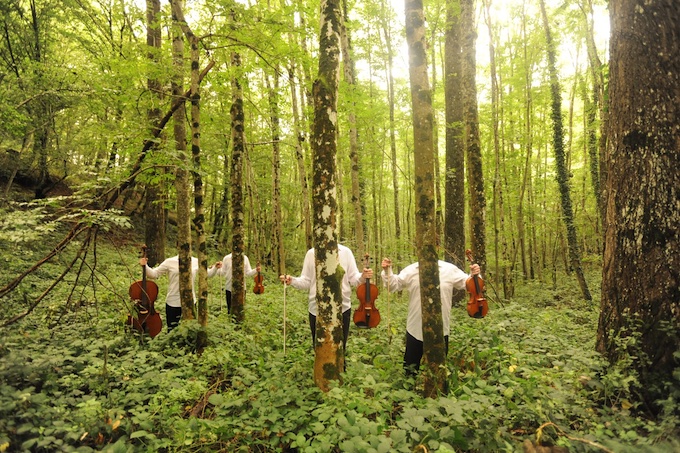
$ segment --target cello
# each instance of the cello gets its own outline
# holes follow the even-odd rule
[[[358,286],[356,293],[357,297],[359,300],[359,306],[353,316],[353,320],[356,326],[360,328],[375,328],[380,322],[380,313],[375,305],[375,301],[378,296],[378,287],[374,284],[371,283],[369,278],[366,278],[364,283]],[[369,267],[369,255],[365,253],[365,267]]]
[[[259,269],[257,273],[254,277],[254,283],[253,292],[256,294],[260,294],[264,293],[263,278]],[[260,267],[260,263],[258,260],[257,266],[258,268]]]
[[[488,303],[484,295],[484,280],[478,275],[473,275],[466,280],[466,289],[470,294],[470,298],[467,304],[467,311],[470,316],[476,318],[484,318],[488,312]],[[466,250],[466,256],[469,262],[473,264],[473,258],[471,250]]]
[[[159,292],[157,284],[151,281],[147,281],[146,272],[146,265],[142,269],[142,280],[133,282],[129,288],[129,296],[133,302],[133,306],[136,316],[128,315],[127,324],[135,328],[138,332],[147,334],[153,339],[162,329],[162,321],[160,315],[155,309],[154,304]],[[143,245],[141,249],[141,258],[147,258],[147,246]]]

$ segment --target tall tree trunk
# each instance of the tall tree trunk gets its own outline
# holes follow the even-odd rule
[[[678,351],[680,347],[680,234],[678,226],[680,222],[680,121],[678,101],[680,94],[680,2],[652,2],[637,0],[611,0],[610,5],[611,30],[610,115],[608,134],[606,191],[608,195],[603,267],[601,310],[597,338],[597,349],[613,362],[623,357],[636,358],[631,365],[640,373],[640,392],[654,410],[653,403],[677,392]],[[617,341],[618,337],[631,338],[636,341]]]
[[[270,87],[269,91],[272,143],[272,196],[274,249],[275,251],[275,262],[277,275],[282,275],[284,271],[285,267],[284,245],[281,206],[280,177],[280,130],[279,107],[279,82],[278,67],[274,72],[274,81],[273,88]],[[269,81],[267,77],[267,85]]]
[[[486,226],[485,214],[486,204],[484,190],[484,180],[479,132],[476,81],[476,30],[474,18],[474,0],[461,0],[461,30],[466,30],[462,35],[462,78],[465,132],[465,144],[467,159],[467,172],[468,188],[470,195],[469,206],[471,246],[475,259],[484,270],[486,262],[486,234],[485,230]]]
[[[196,232],[197,258],[199,262],[198,275],[198,289],[197,293],[198,317],[199,324],[203,328],[197,333],[196,350],[198,354],[202,353],[208,342],[206,327],[208,323],[208,296],[207,265],[208,261],[206,245],[204,205],[204,191],[201,173],[200,126],[200,116],[199,65],[200,61],[199,52],[199,41],[186,22],[181,5],[176,2],[172,4],[173,12],[190,46],[190,91],[191,113],[191,146],[193,167],[194,195],[194,207],[195,215],[193,223]]]
[[[424,379],[424,396],[434,397],[444,390],[446,379],[446,360],[442,313],[437,249],[436,242],[436,224],[435,219],[433,163],[434,159],[433,132],[433,109],[428,77],[425,31],[425,24],[422,0],[405,0],[405,23],[407,42],[409,50],[409,71],[413,120],[416,204],[416,243],[419,266],[420,292],[422,304]]]
[[[351,170],[350,174],[351,178],[351,200],[354,212],[354,235],[356,239],[357,249],[359,256],[364,256],[366,249],[366,242],[364,229],[364,214],[366,210],[364,202],[364,196],[363,179],[361,173],[359,136],[356,121],[356,95],[353,93],[357,91],[355,80],[355,66],[352,53],[351,41],[348,30],[343,21],[343,25],[341,29],[341,41],[343,64],[344,80],[349,86],[351,92],[350,96],[351,100],[348,114]],[[345,22],[348,16],[347,7],[347,0],[343,0],[343,15]]]
[[[399,187],[398,168],[396,144],[395,105],[393,68],[393,55],[390,22],[383,17],[382,21],[382,25],[387,51],[387,77],[388,81],[387,90],[389,110],[390,150],[391,161],[392,179],[394,214],[395,241],[398,245],[397,259],[400,255],[400,251],[401,247],[399,246],[401,235],[401,220],[399,196]]]
[[[493,193],[493,218],[495,275],[500,277],[500,239],[501,229],[499,224],[502,216],[503,203],[501,177],[500,172],[501,150],[499,132],[499,83],[498,79],[495,49],[496,39],[495,30],[492,24],[491,13],[491,6],[492,0],[484,0],[484,15],[489,35],[489,50],[491,93],[491,117],[493,134],[494,166]]]
[[[244,260],[243,256],[244,246],[243,178],[244,168],[245,140],[245,116],[243,104],[243,95],[241,83],[237,75],[233,77],[232,84],[231,129],[233,147],[232,152],[232,165],[231,176],[232,198],[232,299],[231,315],[238,324],[245,320],[244,308],[245,295],[244,280]],[[241,64],[240,54],[233,52],[232,57],[232,66],[239,72]]]
[[[313,158],[313,182],[314,238],[315,245],[317,289],[316,298],[318,310],[316,325],[314,379],[317,386],[324,391],[329,391],[331,380],[341,381],[341,372],[344,368],[344,363],[341,282],[344,272],[339,263],[337,232],[336,169],[337,127],[337,100],[340,63],[340,32],[342,25],[342,15],[339,0],[322,0],[320,12],[319,57],[319,65],[318,76],[313,85],[314,112],[315,112],[312,142]]]
[[[177,221],[178,225],[177,242],[179,265],[179,286],[183,320],[195,319],[195,308],[193,296],[193,282],[191,268],[192,249],[191,251],[191,211],[190,207],[191,193],[189,179],[185,119],[186,111],[184,101],[181,106],[173,113],[175,145],[179,160],[176,173],[177,211]],[[183,0],[172,0],[173,38],[172,42],[173,52],[173,64],[175,71],[172,84],[172,93],[174,99],[184,98],[183,80],[184,76],[184,43],[179,18],[175,13],[183,10]]]
[[[146,187],[146,192],[144,212],[145,230],[145,242],[148,248],[147,255],[151,268],[165,259],[166,226],[164,194],[164,184],[149,183]],[[152,68],[156,68],[160,64],[161,40],[160,9],[160,0],[146,0],[147,41],[148,50],[147,57]],[[161,116],[160,106],[163,96],[161,83],[158,78],[149,76],[147,80],[147,88],[150,95],[150,107],[147,113],[147,118],[153,135],[161,135],[158,129]],[[151,153],[157,152],[158,145],[153,145]]]
[[[590,118],[589,124],[593,126],[588,132],[589,149],[591,160],[591,178],[597,202],[599,218],[602,222],[606,216],[605,207],[605,195],[602,191],[602,183],[606,174],[601,163],[607,149],[607,132],[608,112],[604,71],[604,67],[598,55],[594,37],[594,23],[592,5],[592,0],[586,0],[586,6],[582,8],[586,24],[586,39],[589,67],[593,81],[593,96],[596,104],[586,112]],[[595,132],[595,112],[599,112],[600,121],[599,126],[600,135],[598,141]]]
[[[296,161],[298,166],[299,179],[301,190],[301,209],[302,221],[305,227],[305,244],[307,250],[313,247],[312,225],[312,221],[310,213],[310,202],[308,184],[307,171],[304,158],[305,154],[305,136],[303,130],[303,122],[300,117],[298,103],[297,88],[295,82],[295,66],[292,62],[289,72],[289,79],[291,86],[291,102],[295,134],[297,138],[295,152]]]
[[[561,108],[561,90],[556,67],[556,52],[550,29],[544,0],[540,0],[540,4],[548,51],[548,61],[550,78],[552,105],[553,139],[557,177],[557,181],[559,186],[563,219],[566,229],[570,264],[575,273],[584,299],[592,300],[583,271],[572,206],[564,146],[562,113]]]
[[[444,254],[445,260],[452,263],[461,268],[464,264],[465,242],[465,155],[461,80],[462,72],[462,55],[460,21],[460,0],[447,0],[447,25],[445,31],[445,63],[444,68],[445,112],[446,127],[445,132],[446,140],[445,193]],[[459,302],[466,296],[464,291],[454,290],[453,300]]]

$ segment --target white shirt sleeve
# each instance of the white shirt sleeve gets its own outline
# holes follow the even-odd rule
[[[314,250],[310,249],[307,253],[304,260],[301,275],[298,277],[291,277],[291,286],[297,289],[304,290],[309,290],[312,283],[315,279],[316,275],[315,261],[315,257]]]

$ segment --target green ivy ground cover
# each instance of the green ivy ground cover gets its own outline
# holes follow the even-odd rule
[[[401,367],[405,332],[406,296],[379,297],[377,303],[383,322],[373,330],[351,329],[344,382],[323,395],[312,383],[313,357],[306,310],[306,294],[288,289],[285,300],[287,317],[285,356],[283,350],[283,291],[265,271],[266,292],[261,295],[247,294],[245,324],[236,326],[221,310],[220,283],[211,279],[209,346],[199,358],[192,350],[199,327],[195,322],[185,322],[177,330],[143,342],[126,330],[124,296],[131,279],[116,252],[102,247],[98,261],[104,277],[90,283],[77,304],[65,305],[72,286],[64,283],[30,315],[2,330],[0,341],[0,451],[227,452],[381,452],[521,451],[524,440],[564,446],[571,451],[661,452],[680,451],[676,395],[670,395],[661,418],[649,419],[635,401],[636,376],[630,374],[631,356],[610,367],[594,351],[598,304],[579,301],[577,285],[565,276],[555,289],[531,283],[519,288],[516,298],[501,305],[492,302],[489,316],[482,320],[468,318],[463,306],[454,307],[449,351],[450,393],[435,399],[423,399],[418,392],[418,383],[405,379]],[[59,271],[58,264],[44,270],[24,293],[16,292],[4,299],[5,320],[20,311]],[[15,261],[17,273],[36,257],[28,254]],[[165,289],[161,280],[160,308]],[[597,269],[591,273],[597,287]]]

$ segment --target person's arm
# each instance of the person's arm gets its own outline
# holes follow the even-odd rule
[[[313,251],[311,251],[306,254],[301,273],[300,277],[290,277],[289,281],[291,286],[297,289],[304,290],[309,290],[316,273],[315,260],[315,256]]]
[[[402,290],[404,286],[404,281],[399,275],[392,273],[392,261],[388,258],[383,258],[381,265],[382,269],[381,276],[384,286],[387,287],[389,292],[394,292]]]
[[[207,271],[207,277],[210,278],[216,275],[221,268],[222,266],[222,261],[218,261],[212,265]]]
[[[164,267],[165,261],[155,268],[155,269],[148,266],[148,258],[144,257],[145,258],[140,258],[139,263],[141,266],[145,267],[146,274],[147,278],[154,279],[158,278],[167,272],[167,268]]]
[[[353,287],[355,287],[362,283],[364,283],[366,278],[372,278],[374,272],[369,268],[364,268],[363,272],[359,271],[358,267],[357,267],[355,258],[353,254],[350,249],[346,249],[344,253],[346,253],[345,260],[344,260],[347,267],[345,271],[349,284]]]
[[[470,273],[469,275],[457,267],[455,267],[453,278],[453,284],[454,288],[461,290],[466,290],[466,283],[468,278],[474,275],[481,275],[481,271],[478,264],[472,264],[470,267]]]
[[[258,270],[257,268],[253,269],[250,262],[248,257],[246,255],[242,255],[244,256],[244,275],[247,277],[251,277],[257,274]]]

